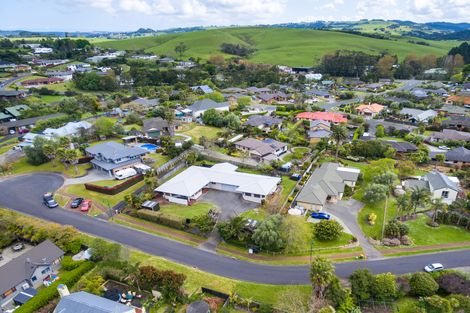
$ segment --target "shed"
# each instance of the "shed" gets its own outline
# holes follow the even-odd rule
[[[149,200],[148,200],[144,202],[143,202],[141,206],[142,208],[151,210],[155,211],[159,211],[160,210],[160,206],[158,202]]]

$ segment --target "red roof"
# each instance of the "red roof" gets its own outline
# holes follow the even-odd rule
[[[323,120],[328,121],[334,123],[345,123],[347,122],[347,118],[341,114],[337,113],[327,112],[304,112],[297,114],[296,118],[298,119],[319,120]]]

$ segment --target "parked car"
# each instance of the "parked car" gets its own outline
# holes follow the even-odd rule
[[[444,150],[449,150],[449,147],[445,146],[438,146],[439,149]]]
[[[54,208],[58,206],[58,203],[54,200],[53,195],[52,193],[47,193],[43,195],[43,203],[49,208]]]
[[[302,176],[301,174],[295,173],[291,175],[290,178],[292,180],[297,181],[301,180]]]
[[[440,263],[431,263],[433,264],[429,264],[424,267],[424,270],[429,273],[442,270],[444,269],[443,265]]]
[[[15,252],[22,250],[24,248],[24,244],[20,242],[21,243],[17,243],[12,246],[12,250]]]
[[[312,218],[318,219],[329,220],[331,217],[331,215],[326,213],[320,212],[312,212],[311,215]]]
[[[71,208],[78,208],[82,203],[84,199],[82,198],[75,198],[71,203]]]
[[[118,180],[120,180],[135,176],[136,174],[137,176],[137,171],[133,168],[128,168],[121,170],[117,171],[114,173],[114,177]]]
[[[80,210],[83,212],[87,212],[91,209],[92,203],[92,201],[90,200],[84,200],[81,204]]]

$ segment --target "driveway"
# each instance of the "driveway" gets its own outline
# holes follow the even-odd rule
[[[381,253],[370,243],[363,233],[357,221],[358,214],[360,210],[365,204],[353,199],[348,200],[342,200],[335,203],[330,203],[325,206],[325,212],[331,213],[336,217],[341,220],[356,238],[364,250],[366,256],[370,259],[377,259],[383,257]]]
[[[105,172],[94,169],[88,171],[87,175],[81,177],[73,178],[67,178],[64,183],[64,185],[81,184],[90,183],[95,181],[108,180],[110,180],[114,178],[110,176],[105,173]]]
[[[6,207],[33,216],[44,219],[64,225],[71,225],[83,232],[117,242],[156,256],[197,268],[203,271],[236,279],[269,284],[309,284],[309,266],[278,266],[254,263],[208,252],[176,241],[128,228],[119,225],[66,210],[58,209],[48,209],[42,204],[41,197],[45,191],[54,191],[62,185],[63,179],[60,175],[41,173],[35,174],[18,176],[6,179],[0,179],[0,207]],[[397,274],[401,274],[420,271],[425,263],[441,262],[448,268],[467,266],[470,262],[470,254],[468,250],[426,254],[425,258],[421,255],[375,260],[365,260],[339,263],[335,264],[336,274],[342,277],[347,277],[358,268],[368,268],[374,273],[391,272]]]
[[[244,200],[241,195],[236,193],[223,191],[214,190],[210,190],[202,196],[199,201],[204,201],[212,203],[216,205],[221,211],[220,220],[227,220],[233,217],[237,216],[246,211],[256,208],[260,207],[260,204]]]

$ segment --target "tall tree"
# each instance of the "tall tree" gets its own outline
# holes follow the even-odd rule
[[[432,201],[432,206],[434,213],[433,211],[432,221],[435,222],[435,220],[439,211],[442,212],[448,211],[447,210],[447,204],[444,203],[441,198],[437,198]]]
[[[417,208],[419,205],[426,204],[429,200],[430,196],[428,190],[418,187],[416,187],[412,189],[411,194],[411,201],[413,209],[413,213],[416,214]]]
[[[335,276],[334,271],[334,267],[332,263],[328,259],[318,256],[313,260],[310,269],[310,281],[311,279],[314,294],[319,298],[323,298],[326,287],[331,283]]]
[[[335,140],[336,144],[336,148],[335,155],[336,159],[338,158],[338,154],[340,145],[343,141],[347,139],[348,135],[348,132],[346,127],[342,125],[333,125],[331,129],[332,133],[332,138]]]
[[[185,52],[189,49],[187,45],[183,42],[180,42],[176,47],[175,45],[174,51],[179,54],[180,57],[182,57]]]

